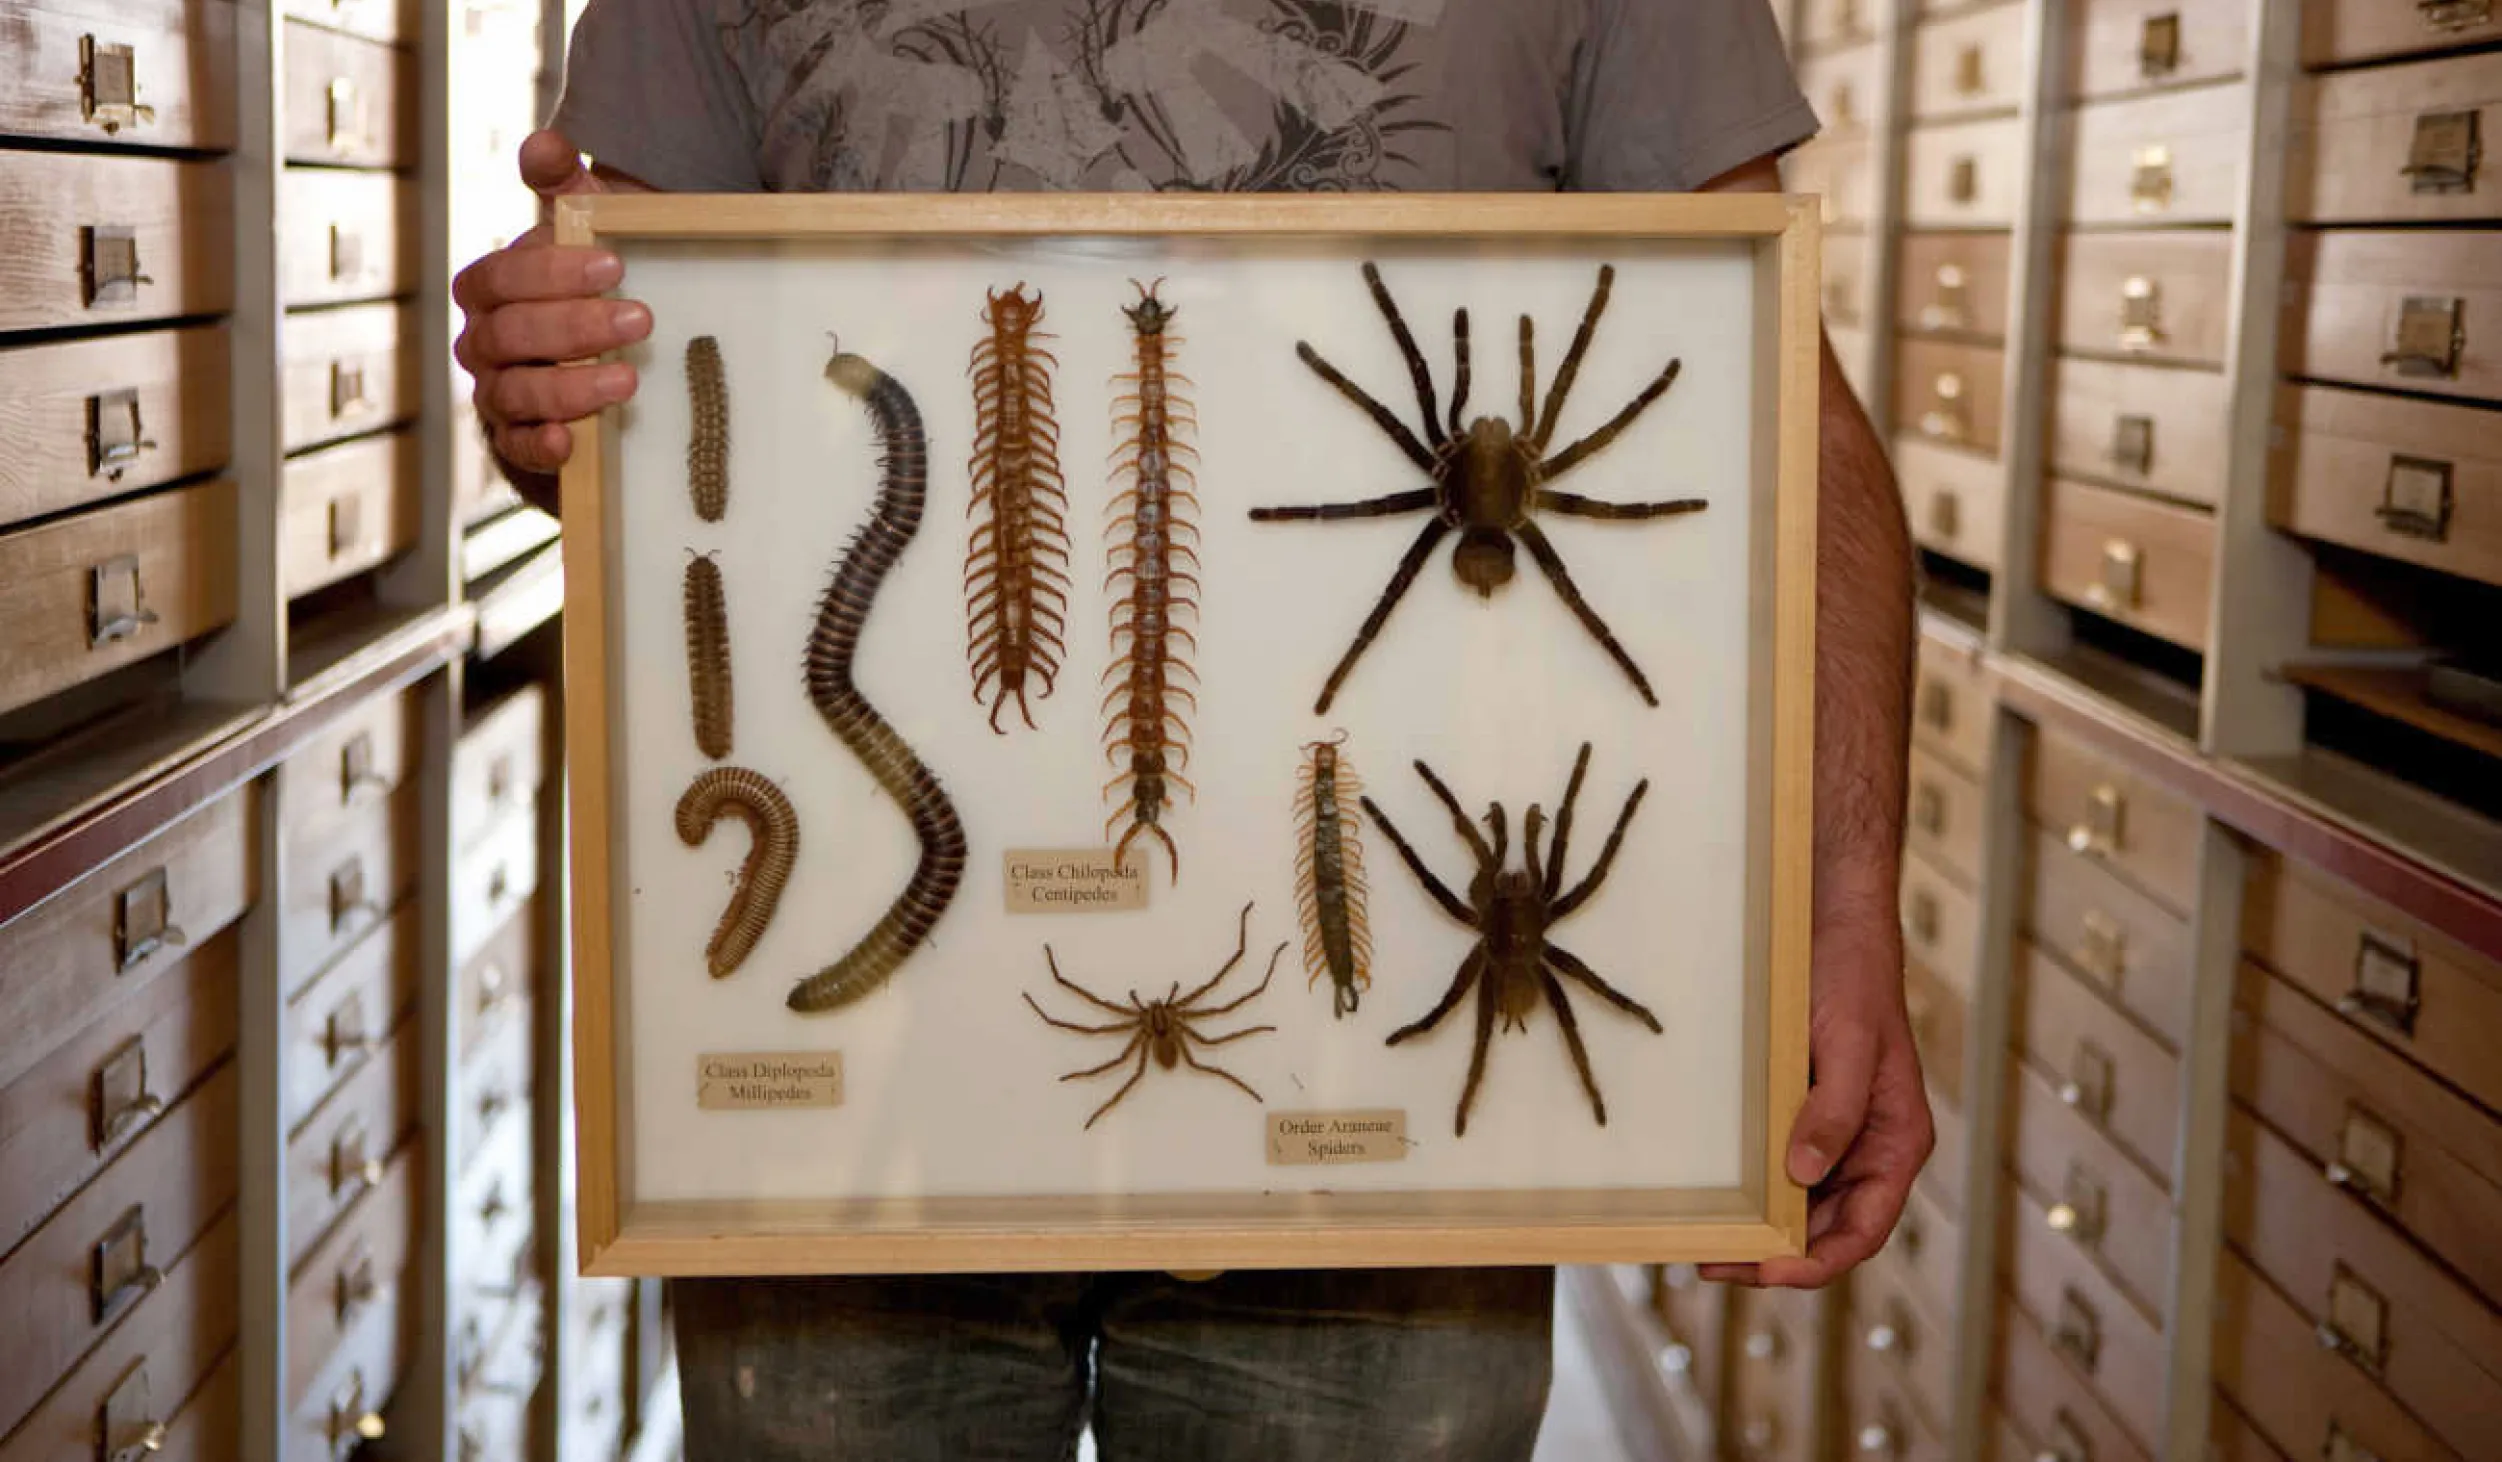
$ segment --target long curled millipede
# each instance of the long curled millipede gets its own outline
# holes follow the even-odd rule
[[[689,341],[684,357],[691,404],[691,428],[688,452],[689,491],[698,517],[707,522],[719,522],[725,514],[727,496],[728,418],[725,380],[717,339],[702,335]]]
[[[746,824],[752,841],[729,901],[705,949],[709,971],[716,980],[732,974],[752,952],[772,918],[795,861],[799,830],[796,813],[784,794],[764,776],[743,767],[715,767],[700,773],[681,796],[675,814],[677,834],[688,847],[700,847],[720,820],[734,816]]]
[[[962,880],[967,842],[958,816],[937,779],[853,683],[853,663],[862,629],[878,588],[916,532],[924,510],[928,448],[917,406],[905,388],[866,359],[838,348],[824,372],[833,385],[863,400],[880,442],[880,486],[873,512],[853,539],[823,597],[806,652],[807,693],[827,725],[910,817],[919,843],[919,858],[908,884],[867,934],[838,960],[794,985],[786,1003],[797,1012],[827,1011],[850,1003],[881,987],[921,944],[948,907]]]
[[[1363,785],[1340,751],[1345,732],[1330,740],[1308,743],[1299,767],[1297,805],[1297,901],[1304,938],[1304,961],[1312,984],[1326,972],[1333,982],[1333,1015],[1342,1018],[1358,1009],[1361,989],[1369,987],[1372,952],[1367,913],[1368,892],[1360,834],[1359,799]]]
[[[720,760],[730,756],[733,742],[733,686],[723,576],[716,560],[700,555],[689,559],[684,576],[684,614],[694,737],[699,748],[709,759]]]
[[[1196,651],[1195,636],[1174,620],[1183,609],[1196,614],[1197,554],[1177,536],[1188,532],[1195,540],[1195,476],[1176,458],[1198,454],[1175,436],[1196,424],[1192,408],[1172,390],[1189,382],[1169,369],[1172,349],[1180,341],[1166,330],[1176,311],[1159,301],[1156,287],[1139,286],[1139,302],[1124,309],[1133,331],[1134,369],[1114,379],[1130,389],[1117,397],[1115,473],[1127,485],[1113,497],[1107,537],[1113,539],[1105,588],[1127,583],[1113,601],[1111,639],[1115,658],[1105,671],[1106,755],[1121,771],[1106,786],[1106,797],[1126,784],[1126,799],[1107,821],[1106,835],[1125,818],[1130,822],[1115,847],[1115,864],[1125,863],[1128,847],[1145,832],[1164,844],[1177,880],[1178,850],[1164,823],[1173,785],[1196,796],[1181,770],[1188,765],[1189,727],[1183,708],[1196,709],[1194,692],[1173,682],[1177,674],[1197,678],[1184,653]]]
[[[974,348],[971,362],[976,418],[970,515],[973,519],[964,575],[968,620],[968,657],[977,701],[988,696],[991,728],[1000,733],[1003,707],[1012,696],[1028,728],[1035,726],[1028,701],[1028,675],[1040,682],[1037,699],[1052,693],[1064,645],[1068,550],[1065,486],[1057,460],[1058,437],[1051,378],[1057,358],[1033,342],[1052,337],[1036,329],[1044,309],[1039,289],[1029,299],[1021,282],[1005,294],[990,291],[983,318],[990,331]]]

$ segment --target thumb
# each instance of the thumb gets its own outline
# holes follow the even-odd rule
[[[1866,1122],[1875,1074],[1877,1036],[1866,1022],[1844,1017],[1819,1030],[1812,1049],[1813,1083],[1794,1125],[1786,1164],[1791,1180],[1809,1188],[1822,1181],[1858,1137]]]
[[[522,181],[542,198],[608,191],[605,185],[583,165],[579,151],[565,135],[552,129],[539,129],[524,139],[519,152],[519,170]]]

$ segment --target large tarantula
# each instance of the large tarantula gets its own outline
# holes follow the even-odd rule
[[[1671,516],[1704,510],[1700,498],[1619,505],[1546,486],[1607,446],[1672,385],[1682,364],[1674,359],[1604,426],[1550,456],[1546,449],[1613,288],[1613,265],[1603,266],[1578,331],[1540,406],[1536,403],[1533,323],[1526,313],[1519,318],[1519,426],[1489,415],[1460,426],[1471,377],[1469,318],[1465,307],[1453,314],[1457,371],[1446,423],[1438,419],[1435,387],[1418,346],[1374,264],[1367,261],[1362,274],[1408,366],[1426,438],[1422,442],[1391,411],[1302,341],[1297,343],[1298,358],[1373,420],[1431,480],[1431,485],[1355,502],[1252,509],[1254,521],[1328,521],[1432,511],[1318,697],[1314,712],[1323,713],[1442,538],[1455,527],[1462,534],[1450,561],[1460,582],[1487,598],[1514,576],[1514,539],[1523,545],[1566,604],[1654,707],[1659,703],[1646,677],[1577,587],[1560,555],[1531,516],[1536,510],[1613,522]]]
[[[1581,907],[1602,885],[1649,783],[1646,778],[1633,788],[1589,874],[1567,892],[1561,888],[1573,812],[1592,751],[1587,742],[1581,745],[1544,857],[1538,843],[1546,825],[1542,809],[1533,803],[1523,820],[1525,872],[1506,869],[1508,821],[1503,805],[1490,803],[1483,819],[1493,838],[1489,846],[1451,791],[1420,758],[1414,768],[1451,813],[1453,824],[1474,855],[1476,866],[1464,901],[1440,881],[1368,796],[1361,805],[1435,901],[1479,936],[1443,997],[1424,1017],[1387,1037],[1392,1047],[1436,1027],[1473,988],[1477,995],[1475,1042],[1455,1120],[1455,1136],[1463,1136],[1499,1015],[1505,1030],[1524,1029],[1541,997],[1552,1007],[1599,1126],[1606,1125],[1606,1111],[1562,979],[1575,980],[1658,1034],[1662,1025],[1648,1008],[1612,987],[1583,961],[1547,938],[1548,930]]]

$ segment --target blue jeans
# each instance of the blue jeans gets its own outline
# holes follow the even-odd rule
[[[677,1281],[672,1286],[689,1462],[1067,1462],[1090,1421],[1102,1462],[1527,1462],[1544,1412],[1549,1380],[1553,1270],[1513,1269],[1233,1272],[1195,1283],[1160,1274],[1015,1275]]]

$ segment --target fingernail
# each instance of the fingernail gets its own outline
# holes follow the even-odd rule
[[[1801,1186],[1811,1187],[1823,1180],[1829,1169],[1830,1161],[1814,1144],[1802,1144],[1792,1149],[1787,1163],[1791,1180]]]
[[[622,259],[612,253],[601,253],[592,258],[585,266],[586,277],[591,287],[602,290],[614,287],[621,281],[623,273]]]
[[[631,338],[638,338],[647,331],[650,322],[648,310],[639,303],[628,302],[619,304],[612,309],[612,326],[618,334]]]
[[[635,379],[633,367],[619,363],[611,363],[601,368],[599,387],[603,395],[616,399],[622,399],[632,392]]]

